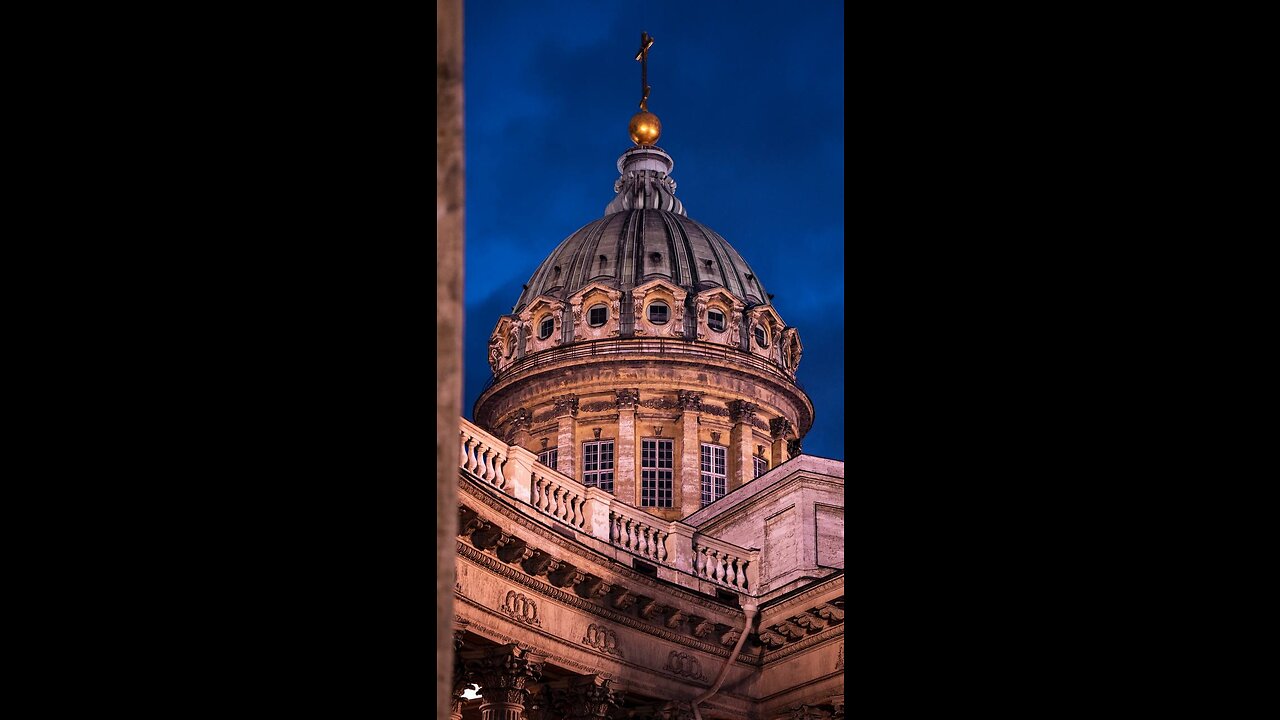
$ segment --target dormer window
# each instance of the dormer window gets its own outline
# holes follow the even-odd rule
[[[588,324],[592,327],[599,327],[604,325],[608,318],[607,306],[600,304],[590,308],[588,312]]]
[[[669,308],[664,302],[653,302],[648,307],[648,320],[653,324],[659,325],[666,324],[669,318]]]
[[[544,340],[550,337],[554,329],[554,319],[551,317],[547,317],[542,320],[539,326],[538,337],[540,340]]]
[[[718,310],[710,309],[712,310],[708,310],[708,325],[713,331],[722,332],[725,330],[725,315]]]
[[[761,325],[756,325],[754,329],[754,335],[756,343],[763,348],[768,348],[768,334],[765,328]]]

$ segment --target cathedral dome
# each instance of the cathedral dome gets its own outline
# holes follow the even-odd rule
[[[519,312],[540,295],[564,300],[591,283],[601,283],[624,292],[655,279],[664,279],[693,294],[715,287],[723,288],[749,307],[769,304],[769,298],[755,272],[724,238],[707,226],[688,218],[680,201],[674,197],[675,183],[669,174],[674,162],[659,148],[648,147],[629,150],[617,161],[621,176],[615,184],[616,197],[605,209],[606,215],[573,233],[556,247],[530,278],[512,312]]]

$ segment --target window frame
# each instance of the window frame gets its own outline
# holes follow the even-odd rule
[[[705,507],[726,495],[727,491],[728,447],[711,443],[700,443],[699,463],[701,490],[701,507]],[[720,464],[721,472],[716,472],[717,453]]]
[[[769,348],[769,331],[761,324],[757,324],[753,330],[753,338],[759,347],[764,348]]]
[[[641,507],[674,508],[674,439],[657,437],[641,438]],[[656,464],[648,466],[650,450],[645,446],[653,443],[652,460]],[[665,446],[666,458],[661,454]],[[665,498],[666,504],[660,503]],[[651,473],[653,477],[645,477]]]
[[[548,315],[540,320],[538,326],[538,340],[548,340],[554,333],[554,316]],[[550,322],[550,327],[545,335],[542,334],[542,330]]]
[[[709,330],[710,329],[721,334],[726,331],[728,326],[727,324],[728,314],[717,308],[709,308],[707,321]],[[715,327],[712,320],[712,313],[719,315],[721,324],[719,328]]]
[[[655,325],[664,325],[671,322],[671,306],[664,300],[656,300],[647,304],[645,316],[649,323]],[[658,321],[653,319],[653,310],[660,306],[665,312],[665,319]]]
[[[608,313],[608,306],[603,303],[597,303],[589,308],[587,312],[587,325],[590,327],[602,327],[607,323],[609,318]],[[591,319],[591,314],[598,309],[604,312],[604,318],[598,323],[593,323]]]
[[[757,455],[753,457],[753,479],[758,478],[769,471],[769,464],[768,459],[762,456]]]
[[[583,449],[583,467],[582,484],[587,487],[597,487],[603,491],[614,494],[616,474],[616,456],[614,439],[584,441],[582,445]],[[608,448],[608,468],[601,467],[604,463],[601,452],[606,444]],[[588,449],[596,449],[595,469],[589,469],[592,462]],[[607,487],[602,484],[600,475],[608,474]]]
[[[558,447],[545,449],[537,453],[538,462],[554,470],[558,470]],[[543,458],[548,458],[552,461],[547,463]]]

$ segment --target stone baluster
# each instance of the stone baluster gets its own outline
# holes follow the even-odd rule
[[[718,582],[723,582],[724,576],[724,562],[723,555],[718,551],[713,550],[712,554],[715,559],[714,567],[715,571],[714,579]]]
[[[470,446],[473,440],[465,431],[461,431],[461,436],[462,440],[461,451],[460,465],[464,470],[468,467],[470,456]]]
[[[658,536],[658,554],[657,559],[661,562],[665,563],[668,556],[668,551],[666,546],[667,538],[670,534],[659,531]]]
[[[548,484],[550,487],[548,494],[548,506],[546,510],[548,513],[554,516],[558,510],[557,497],[559,493],[559,489],[558,486],[552,486],[550,480],[548,480]]]
[[[733,555],[725,555],[725,571],[724,582],[732,586],[735,586],[735,576],[733,563],[737,560]]]

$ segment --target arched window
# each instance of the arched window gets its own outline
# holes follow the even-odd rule
[[[538,339],[544,340],[550,337],[554,328],[554,319],[549,316],[542,320],[539,326]]]

